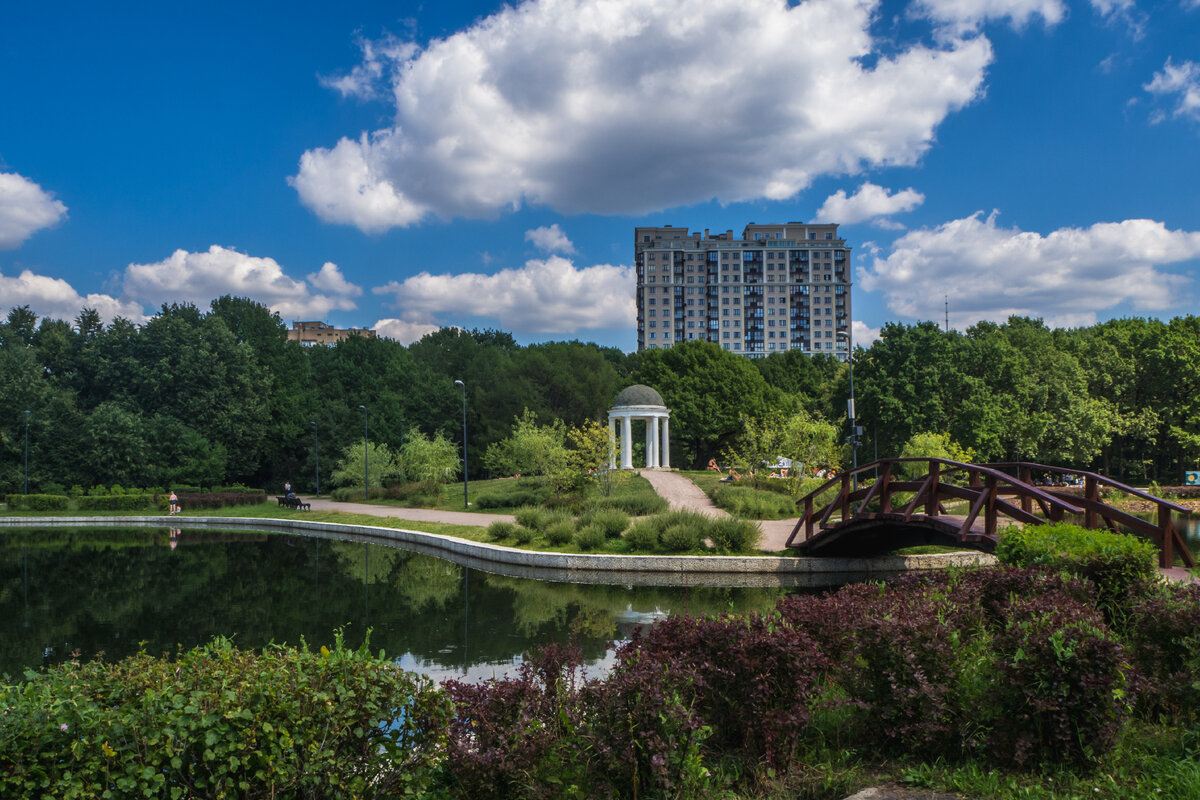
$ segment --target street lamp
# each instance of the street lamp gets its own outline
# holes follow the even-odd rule
[[[364,412],[364,494],[365,500],[369,501],[369,457],[368,434],[368,411],[366,405],[360,405],[358,408]]]
[[[464,508],[469,508],[468,480],[467,433],[466,403],[465,396],[465,383],[461,380],[455,380],[454,384],[460,387],[462,392],[463,424],[463,465],[464,487]]]
[[[29,432],[30,410],[24,410],[25,420],[25,457],[24,494],[28,496],[29,472]]]
[[[852,452],[852,469],[857,471],[857,450],[860,445],[859,438],[862,432],[860,428],[856,426],[855,403],[853,374],[854,354],[850,350],[847,354],[847,362],[849,366],[849,386],[850,392],[847,404],[848,415],[850,426],[850,435],[846,440],[851,444]],[[845,331],[838,331],[836,336],[840,339],[844,338],[849,346],[850,338],[849,333]],[[855,486],[857,489],[857,473],[854,477]]]
[[[319,446],[319,427],[316,421],[309,422],[314,430],[314,438],[315,442],[314,447],[316,486],[316,496],[320,497]]]

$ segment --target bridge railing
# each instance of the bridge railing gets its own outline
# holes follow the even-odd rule
[[[958,541],[996,540],[1001,517],[1028,524],[1062,521],[1067,514],[1080,516],[1085,527],[1096,529],[1102,523],[1116,532],[1121,525],[1153,540],[1160,548],[1160,563],[1166,567],[1173,563],[1176,551],[1189,567],[1195,563],[1173,522],[1174,513],[1188,513],[1188,509],[1092,472],[1052,467],[1030,462],[975,464],[937,458],[894,458],[882,459],[839,474],[796,502],[802,513],[786,544],[791,548],[811,539],[818,532],[860,518],[892,518],[907,523],[920,513],[927,518],[950,517],[944,502],[952,500],[967,500],[968,512],[960,522],[955,519]],[[1099,494],[1104,486],[1156,504],[1156,525],[1102,502]],[[1083,496],[1032,484],[1032,474],[1037,471],[1079,476],[1084,483]],[[914,493],[902,509],[892,507],[896,494]],[[909,480],[900,475],[905,465],[921,465],[910,471],[918,476]],[[832,501],[818,507],[820,496],[836,488]],[[857,488],[858,479],[878,473],[878,478]],[[865,508],[877,501],[879,510],[867,513]],[[982,515],[982,530],[975,525]],[[1017,471],[1015,476],[1004,470]]]

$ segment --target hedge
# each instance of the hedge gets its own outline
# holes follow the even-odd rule
[[[64,510],[68,508],[69,497],[62,495],[35,494],[8,494],[5,499],[9,510],[22,510],[41,511]]]
[[[79,510],[124,510],[131,511],[152,509],[157,507],[155,496],[146,494],[127,494],[129,495],[90,496],[82,496],[77,499],[77,506]]]
[[[426,789],[450,719],[447,699],[427,678],[401,670],[363,647],[347,650],[338,634],[333,650],[272,646],[260,653],[239,650],[224,638],[171,659],[140,654],[117,662],[68,662],[42,673],[27,672],[25,682],[0,687],[4,723],[0,728],[0,797],[388,797]]]

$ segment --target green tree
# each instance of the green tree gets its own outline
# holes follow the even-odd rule
[[[558,493],[571,484],[572,473],[566,440],[567,430],[561,420],[555,420],[547,425],[538,425],[536,415],[527,409],[514,421],[511,436],[493,444],[485,455],[485,465],[497,475],[524,475],[541,477],[545,483]]]
[[[370,488],[379,488],[398,479],[403,479],[403,470],[400,460],[387,444],[380,442],[369,442],[365,449],[362,441],[346,446],[341,458],[336,464],[331,476],[333,484],[337,486],[363,486],[365,475]]]
[[[656,388],[671,411],[671,439],[681,458],[673,450],[671,463],[688,463],[698,469],[729,444],[742,430],[742,417],[757,418],[763,416],[768,407],[766,382],[751,360],[721,349],[717,344],[692,340],[667,349],[641,351],[633,357],[632,380]]]
[[[461,472],[460,448],[444,436],[441,431],[436,432],[433,437],[428,437],[416,428],[412,428],[407,435],[401,452],[400,463],[405,480],[419,482],[433,488],[449,481]]]

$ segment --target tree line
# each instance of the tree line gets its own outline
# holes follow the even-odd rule
[[[602,422],[618,391],[636,382],[657,388],[671,411],[672,465],[699,468],[744,442],[751,430],[797,417],[830,423],[845,435],[851,367],[828,356],[809,357],[793,350],[751,360],[699,341],[633,354],[578,341],[520,345],[505,331],[443,328],[407,346],[391,340],[353,336],[333,346],[304,348],[289,339],[280,316],[249,299],[224,296],[204,311],[190,304],[166,304],[143,326],[118,318],[106,326],[94,310],[84,308],[73,322],[38,317],[27,307],[13,308],[0,326],[0,493],[23,490],[28,425],[30,492],[89,486],[251,485],[274,490],[287,481],[307,492],[314,488],[318,453],[323,477],[362,437],[399,452],[412,431],[462,444],[462,396],[454,380],[465,382],[470,477],[487,474],[489,447],[507,438],[527,411],[542,424]],[[916,433],[941,434],[979,460],[1021,459],[1099,471],[1132,481],[1181,482],[1200,456],[1200,319],[1190,316],[1170,320],[1122,319],[1070,330],[1051,330],[1038,320],[1014,317],[1004,324],[980,323],[963,332],[944,331],[932,323],[886,325],[877,341],[855,352],[853,373],[858,425],[865,427],[859,461],[897,454]],[[839,457],[849,463],[849,447],[842,445]]]

